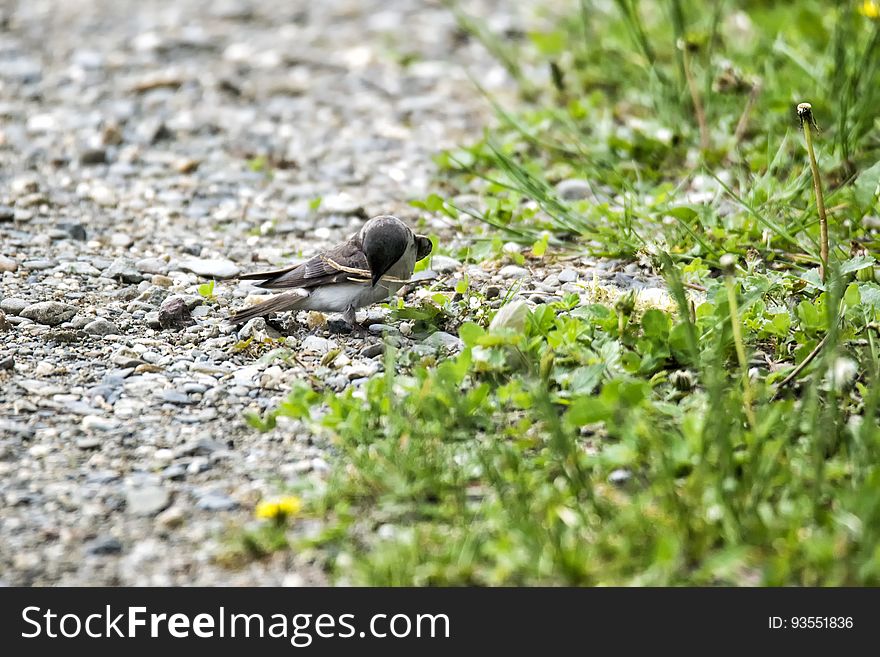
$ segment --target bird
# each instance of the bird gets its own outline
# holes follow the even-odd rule
[[[406,223],[391,215],[381,215],[369,219],[359,231],[347,240],[326,251],[320,253],[303,263],[279,270],[249,273],[238,277],[244,280],[260,280],[257,286],[262,288],[290,290],[237,312],[228,321],[237,325],[275,312],[307,310],[342,313],[344,322],[351,328],[356,323],[356,310],[384,300],[399,290],[412,276],[416,262],[428,256],[432,250],[432,242],[428,237],[414,233]]]

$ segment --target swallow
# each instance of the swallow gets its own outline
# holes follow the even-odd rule
[[[239,279],[263,281],[256,286],[263,288],[289,290],[248,308],[238,311],[228,320],[235,324],[241,324],[251,319],[276,312],[305,310],[342,313],[344,321],[351,327],[356,322],[356,310],[381,301],[396,293],[412,276],[416,262],[428,256],[433,249],[429,237],[415,234],[401,219],[388,215],[381,215],[368,220],[360,231],[344,242],[311,258],[306,262],[283,269],[242,275]]]

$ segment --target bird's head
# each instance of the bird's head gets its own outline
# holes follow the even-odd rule
[[[384,274],[405,254],[407,250],[414,247],[414,235],[407,225],[395,217],[391,216],[378,216],[368,221],[361,230],[362,247],[370,269],[372,286],[375,287]]]

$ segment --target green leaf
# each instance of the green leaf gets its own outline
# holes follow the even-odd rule
[[[595,391],[601,381],[605,369],[603,363],[599,363],[591,365],[579,367],[572,372],[569,382],[569,388],[572,393],[579,394],[589,394]]]
[[[461,325],[459,329],[459,336],[466,346],[470,347],[476,345],[478,340],[485,334],[485,330],[477,324],[472,322],[468,322]]]
[[[854,188],[853,192],[855,200],[862,213],[868,212],[874,204],[878,194],[878,187],[880,187],[880,160],[872,166],[860,174],[854,183]]]
[[[562,53],[566,50],[566,34],[562,31],[554,31],[552,32],[532,32],[528,35],[542,55],[553,57]]]
[[[604,421],[611,417],[611,409],[603,399],[596,397],[580,397],[573,402],[566,414],[568,421],[574,426],[581,426],[598,422]]]
[[[866,255],[860,255],[850,259],[841,264],[840,271],[841,275],[849,274],[874,265],[875,260],[872,256]]]
[[[261,432],[265,432],[273,429],[276,425],[276,421],[275,414],[270,412],[266,416],[265,420],[257,413],[248,412],[244,414],[244,418],[249,425]]]
[[[548,244],[549,238],[549,234],[545,233],[543,237],[539,240],[535,241],[532,247],[532,255],[535,257],[541,257],[545,254]]]
[[[199,294],[203,297],[207,299],[211,299],[213,297],[213,293],[215,285],[215,280],[208,281],[210,282],[199,285],[197,289]]]
[[[872,282],[868,282],[859,284],[859,290],[862,303],[876,308],[880,308],[880,285]]]
[[[619,443],[607,446],[601,452],[600,457],[607,466],[614,467],[621,467],[630,465],[636,461],[637,457],[637,453],[631,446]]]
[[[652,308],[646,311],[641,322],[644,333],[647,337],[665,339],[668,334],[670,326],[670,319],[667,314],[657,309]]]
[[[847,288],[844,295],[844,303],[851,308],[857,307],[861,302],[861,297],[858,283],[852,282]]]
[[[679,206],[665,210],[665,214],[681,220],[685,222],[690,222],[698,217],[700,215],[693,208],[686,206]]]

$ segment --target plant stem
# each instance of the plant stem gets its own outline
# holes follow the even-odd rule
[[[828,341],[829,334],[826,334],[813,350],[805,357],[803,361],[794,368],[790,374],[785,377],[778,385],[778,390],[780,390],[796,379],[799,375],[819,353]]]
[[[699,126],[701,150],[705,152],[709,150],[711,144],[707,122],[703,105],[697,85],[690,66],[690,59],[688,51],[688,45],[685,43],[680,44],[682,55],[682,62],[685,76],[694,108],[695,117]]]
[[[731,322],[738,360],[742,370],[743,382],[743,399],[747,418],[752,429],[756,429],[756,419],[752,407],[753,398],[748,370],[748,364],[738,311],[738,305],[733,277],[726,274],[725,282],[730,310]]]
[[[761,91],[761,83],[755,82],[749,95],[744,108],[734,132],[734,143],[737,144],[742,140],[748,127],[749,119],[753,108]]]
[[[809,103],[801,103],[797,109],[804,131],[805,138],[812,175],[820,226],[820,278],[825,281],[828,264],[829,250],[829,243],[827,218],[821,184],[820,175],[812,141],[812,130],[816,126]]]

